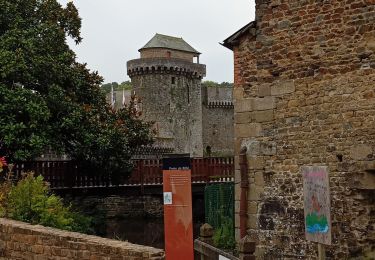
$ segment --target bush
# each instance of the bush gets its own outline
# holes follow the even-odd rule
[[[217,229],[215,231],[213,238],[214,245],[219,248],[224,249],[230,250],[234,250],[236,245],[234,234],[234,226],[233,219],[232,219],[228,217],[223,217],[222,220],[222,225]]]
[[[55,227],[61,229],[86,233],[90,230],[91,219],[73,211],[70,206],[65,206],[61,198],[53,194],[51,194],[47,183],[43,181],[43,177],[41,176],[34,177],[33,173],[29,173],[21,180],[15,186],[11,186],[6,198],[6,203],[3,203],[3,208],[5,205],[5,215],[9,218],[34,224],[40,224],[46,226]]]

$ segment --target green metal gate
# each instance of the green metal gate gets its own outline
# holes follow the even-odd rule
[[[230,219],[234,222],[234,183],[221,183],[219,184],[210,184],[205,187],[205,219],[206,223],[209,223],[212,227],[216,229],[222,226],[225,220],[226,219]]]

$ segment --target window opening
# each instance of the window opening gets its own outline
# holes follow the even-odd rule
[[[187,99],[189,105],[190,103],[190,93],[189,84],[187,84]]]

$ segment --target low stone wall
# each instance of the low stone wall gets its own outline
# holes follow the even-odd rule
[[[155,260],[164,259],[164,254],[163,250],[133,244],[126,242],[108,239],[55,229],[38,225],[32,225],[16,221],[0,218],[0,259],[32,259],[36,260],[51,259],[89,259],[102,260],[123,259],[132,260],[151,259]]]

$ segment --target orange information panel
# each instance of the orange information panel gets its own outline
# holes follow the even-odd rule
[[[190,167],[186,163],[191,161],[184,158],[178,158],[172,159],[168,158],[163,160],[163,186],[164,208],[165,247],[166,257],[167,260],[194,260],[193,237],[192,208],[191,177]],[[172,162],[168,164],[168,160],[176,160]]]

